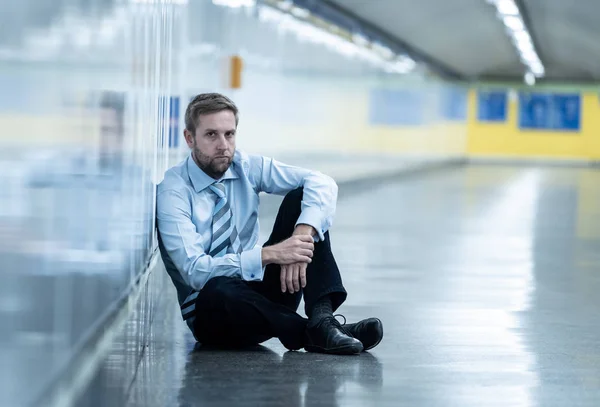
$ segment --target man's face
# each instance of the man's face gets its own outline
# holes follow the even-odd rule
[[[119,122],[117,112],[113,109],[105,108],[100,110],[100,141],[102,154],[114,154],[120,152],[122,145],[122,131]]]
[[[235,150],[235,145],[236,123],[234,113],[229,110],[224,110],[219,112],[199,116],[198,125],[194,134],[186,130],[184,132],[187,144],[193,151],[194,160],[205,173],[213,178],[218,179],[222,177],[231,164]]]

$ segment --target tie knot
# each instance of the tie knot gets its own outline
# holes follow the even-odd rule
[[[214,193],[221,199],[225,197],[225,187],[223,183],[221,182],[216,182],[213,184],[209,186],[211,187],[209,187],[213,193]]]

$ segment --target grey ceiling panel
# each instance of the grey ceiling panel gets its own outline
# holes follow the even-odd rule
[[[521,79],[526,70],[519,60],[517,52],[495,14],[495,8],[482,0],[327,0],[369,22],[466,77],[476,79],[499,77]],[[600,0],[520,0],[520,4],[529,18],[530,30],[535,40],[539,55],[546,68],[547,80],[600,80]]]
[[[572,79],[593,80],[600,80],[600,0],[528,0],[523,2],[532,17],[531,30],[535,32],[540,46],[540,55],[547,68],[549,77]]]

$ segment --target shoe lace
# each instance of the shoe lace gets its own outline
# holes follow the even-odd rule
[[[339,314],[335,314],[337,315],[328,316],[323,318],[319,320],[315,326],[318,327],[323,324],[325,323],[329,323],[334,326],[338,328],[340,331],[349,336],[354,337],[349,331],[345,325],[346,319],[343,315]],[[338,316],[344,318],[344,325],[343,325],[335,318],[338,317]]]
[[[352,333],[347,329],[346,324],[347,321],[345,316],[341,314],[336,314],[331,318],[333,323],[337,326],[340,331],[349,336],[354,337]],[[343,318],[344,322],[342,324],[335,318],[339,317]]]
[[[345,316],[341,314],[336,314],[332,316],[335,318],[339,317],[343,318],[344,322],[340,325],[346,325],[347,321]]]

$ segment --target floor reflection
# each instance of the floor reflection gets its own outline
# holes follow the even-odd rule
[[[180,318],[173,288],[165,285],[162,305],[156,307],[150,344],[144,351],[142,362],[128,375],[133,381],[124,382],[122,373],[99,388],[92,404],[75,404],[79,407],[118,406],[108,394],[115,391],[126,393],[127,407],[202,406],[345,406],[510,407],[598,406],[600,398],[600,359],[598,355],[599,263],[600,243],[595,228],[600,191],[589,183],[581,186],[579,170],[496,167],[465,167],[461,169],[383,187],[366,194],[350,196],[340,201],[333,244],[349,295],[343,311],[352,321],[375,315],[384,320],[386,337],[375,350],[352,358],[286,351],[275,338],[252,350],[227,351],[198,347]],[[122,351],[135,357],[139,349],[125,338]],[[118,349],[106,362],[110,366],[121,354]],[[394,202],[398,205],[378,205],[382,202]],[[110,387],[121,380],[122,388]],[[592,180],[600,180],[598,171]]]
[[[371,395],[383,386],[382,365],[376,357],[367,352],[355,357],[345,357],[297,352],[287,352],[282,355],[264,346],[235,351],[225,351],[198,345],[189,353],[178,399],[180,406],[233,405],[280,405],[295,407],[320,405],[329,406],[341,406],[341,400],[347,391],[353,393],[364,391]]]

